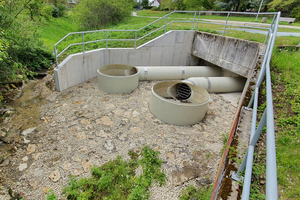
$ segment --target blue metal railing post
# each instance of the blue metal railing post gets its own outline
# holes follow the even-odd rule
[[[200,18],[200,15],[201,11],[199,11],[199,14],[197,22],[196,32],[198,30],[198,26]]]
[[[136,48],[137,36],[137,31],[135,31],[135,50]]]
[[[195,10],[194,17],[194,18],[192,26],[192,30],[194,30],[194,25],[196,16],[196,12]]]
[[[230,11],[227,16],[226,22],[224,28],[222,36],[223,35],[224,36],[226,28],[228,21],[230,13]]]
[[[56,62],[56,67],[58,67],[57,53],[56,46],[55,44],[54,46],[54,51]]]
[[[107,32],[106,30],[106,50],[108,47],[108,43],[107,38],[108,40]]]
[[[270,33],[274,24],[274,23],[276,16],[277,15],[274,15],[270,28],[270,30],[269,30],[265,40],[264,43],[266,43]]]
[[[82,41],[83,49],[83,53],[85,53],[84,40],[84,33],[82,33]]]
[[[166,31],[167,23],[168,16],[166,16],[165,26],[164,33],[165,35]]]

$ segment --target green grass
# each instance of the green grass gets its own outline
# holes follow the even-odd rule
[[[207,186],[204,186],[197,189],[193,186],[190,186],[183,190],[181,196],[178,198],[181,200],[189,200],[193,199],[198,200],[208,200],[210,199],[213,188],[213,186],[211,185]]]
[[[232,13],[229,17],[229,20],[232,21],[254,22],[261,22],[262,21],[262,17],[258,17],[257,21],[256,20],[256,15],[235,16],[234,17]],[[167,11],[158,11],[144,10],[140,10],[136,12],[138,16],[157,17],[162,17],[165,15],[170,13]],[[215,14],[211,15],[207,15],[203,14],[204,15],[200,15],[200,19],[222,20],[226,20],[227,18],[227,14],[225,14],[222,16]],[[175,13],[168,16],[171,18],[186,18],[193,19],[194,17],[194,13]],[[273,15],[270,15],[270,17],[268,17],[267,23],[271,24],[272,23]],[[292,23],[291,27],[292,26],[300,26],[300,23],[295,22],[297,23]],[[288,25],[288,22],[280,22],[281,25]],[[198,19],[198,15],[196,15],[196,19]]]
[[[159,152],[154,151],[148,147],[144,147],[141,151],[140,155],[134,152],[133,151],[129,152],[131,159],[125,162],[119,155],[115,160],[113,160],[99,167],[94,166],[91,170],[91,178],[83,178],[78,180],[72,175],[68,186],[64,188],[63,192],[66,198],[70,200],[85,199],[93,200],[104,199],[116,199],[120,200],[135,199],[148,199],[150,194],[149,190],[153,183],[157,183],[160,185],[164,185],[166,181],[166,175],[161,170],[162,161],[158,157]],[[142,173],[140,176],[136,176],[135,172],[140,165],[142,169]],[[56,199],[55,195],[52,193],[47,195],[47,199]],[[141,159],[137,159],[141,156]]]
[[[44,20],[40,23],[40,27],[39,27],[41,38],[44,42],[45,46],[50,49],[53,50],[53,45],[70,32],[75,32],[80,30],[80,29],[72,15],[67,16],[69,17],[57,18],[52,18],[48,21]]]
[[[283,198],[284,199],[300,199],[300,180],[299,176],[300,172],[300,118],[300,89],[299,85],[300,79],[300,51],[294,51],[296,50],[291,48],[289,49],[276,50],[273,55],[272,62],[272,69],[278,73],[273,73],[274,85],[278,87],[274,88],[276,96],[274,100],[274,105],[277,115],[275,116],[276,120],[276,128],[277,132],[276,136],[277,162],[279,191]],[[279,87],[280,85],[285,87],[283,89]]]

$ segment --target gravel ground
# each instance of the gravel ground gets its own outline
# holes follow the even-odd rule
[[[131,149],[138,151],[145,145],[161,152],[160,157],[164,162],[162,167],[167,175],[167,185],[162,187],[152,186],[150,199],[178,199],[180,192],[190,184],[201,185],[206,185],[214,182],[221,158],[221,150],[223,146],[222,135],[227,135],[230,130],[236,109],[237,102],[240,93],[222,95],[210,94],[211,99],[209,105],[209,109],[203,121],[191,126],[178,126],[166,124],[153,116],[148,107],[150,102],[151,88],[156,82],[141,81],[136,90],[129,94],[109,94],[98,90],[96,77],[86,82],[70,88],[60,93],[51,91],[45,92],[45,87],[40,87],[47,97],[40,109],[39,124],[26,132],[23,130],[19,133],[26,138],[13,156],[9,158],[10,164],[1,168],[1,173],[9,173],[14,174],[14,179],[10,182],[10,187],[24,195],[25,199],[45,199],[47,190],[51,188],[61,199],[63,188],[68,184],[70,174],[80,177],[86,177],[90,176],[89,170],[93,164],[99,166],[120,155],[125,159],[129,159],[128,153]],[[8,195],[5,191],[0,194],[0,199],[8,199]],[[9,187],[3,183],[3,187]],[[45,85],[45,81],[40,83]]]

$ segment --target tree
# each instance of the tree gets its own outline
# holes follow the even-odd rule
[[[99,29],[104,27],[110,24],[115,24],[120,22],[131,16],[131,12],[133,8],[132,1],[128,0],[81,0],[75,8],[75,13],[79,21],[81,26],[88,29]]]
[[[149,6],[149,0],[142,0],[141,6],[144,8],[148,8]]]
[[[9,83],[15,80],[18,74],[25,78],[27,74],[30,74],[30,70],[34,70],[42,68],[48,68],[50,63],[53,59],[51,52],[47,51],[43,48],[43,43],[39,38],[36,33],[38,25],[30,19],[30,15],[27,15],[23,13],[32,0],[6,0],[0,2],[0,75],[0,84]],[[22,15],[21,19],[17,18]]]

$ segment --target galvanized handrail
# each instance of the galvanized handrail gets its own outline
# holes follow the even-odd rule
[[[276,154],[275,141],[274,122],[273,109],[272,90],[270,68],[270,63],[277,33],[280,15],[282,13],[278,12],[276,16],[276,21],[274,24],[275,16],[272,23],[272,27],[270,31],[270,36],[265,53],[265,55],[262,66],[257,83],[255,89],[254,93],[248,105],[245,109],[249,109],[253,105],[251,132],[250,138],[249,147],[237,172],[238,173],[233,173],[232,178],[237,181],[241,181],[243,177],[240,176],[240,172],[241,173],[246,169],[243,184],[242,200],[246,200],[249,199],[250,192],[252,171],[254,150],[255,146],[264,127],[267,125],[267,138],[266,145],[267,149],[266,158],[266,200],[278,200],[277,181],[277,175]],[[267,106],[263,114],[259,123],[258,127],[256,128],[257,117],[258,97],[258,91],[265,76],[266,83],[266,98]]]
[[[106,41],[106,48],[108,48],[108,41],[134,41],[134,48],[136,48],[136,42],[164,28],[164,33],[166,33],[167,26],[173,23],[192,23],[191,31],[195,29],[194,28],[195,22],[197,22],[196,30],[198,30],[198,24],[201,23],[211,24],[218,25],[224,25],[224,29],[222,35],[225,35],[225,30],[228,25],[228,21],[230,14],[238,14],[257,15],[257,13],[232,12],[220,11],[174,11],[166,15],[139,29],[135,30],[103,30],[87,31],[73,32],[69,33],[60,40],[54,45],[54,51],[56,62],[56,67],[58,67],[58,57],[68,50],[71,46],[80,45],[84,46],[82,52],[85,52],[85,48],[84,45],[87,44],[97,42],[101,42]],[[221,23],[215,23],[203,21],[200,18],[201,13],[203,14],[207,13],[222,14],[227,14],[227,18],[225,24]],[[82,34],[82,42],[70,44],[58,54],[57,50],[57,46],[69,36],[77,34]],[[174,20],[168,23],[168,16],[174,13],[194,13],[193,21],[182,21]],[[135,36],[134,35],[134,39],[108,39],[107,32],[133,32]],[[165,24],[155,30],[150,32],[145,35],[138,38],[136,34],[140,31],[165,18]],[[85,42],[84,39],[84,34],[89,33],[95,33],[98,32],[105,32],[106,37],[103,39]],[[254,26],[238,25],[230,24],[230,26],[256,29],[269,30],[269,32],[271,27],[272,27],[273,21],[269,29],[267,28]],[[259,13],[259,15],[276,15],[276,12],[269,12],[267,13]],[[198,19],[195,18],[199,12]],[[265,42],[267,41],[268,35],[267,36]],[[246,24],[251,24],[250,22]]]

